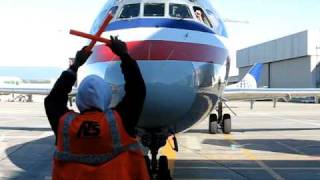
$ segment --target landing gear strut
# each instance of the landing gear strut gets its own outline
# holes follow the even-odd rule
[[[142,144],[150,149],[151,153],[151,161],[149,157],[150,156],[145,156],[146,163],[148,168],[151,180],[172,180],[168,166],[168,160],[166,156],[160,156],[159,160],[157,160],[157,157],[159,149],[166,144],[166,141],[169,135],[169,133],[164,131],[160,129],[149,129],[144,132],[141,139],[142,140]],[[175,137],[174,140],[175,148],[177,151],[177,145]]]
[[[232,129],[231,122],[231,118],[230,114],[223,114],[223,109],[222,100],[220,100],[218,104],[218,108],[217,109],[218,115],[216,114],[210,114],[209,119],[209,133],[212,134],[216,134],[218,133],[218,129],[221,128],[222,132],[225,134],[230,134]]]

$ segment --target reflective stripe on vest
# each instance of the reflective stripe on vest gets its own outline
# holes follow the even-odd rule
[[[107,124],[109,125],[111,133],[113,147],[113,151],[112,153],[102,154],[74,154],[70,152],[70,147],[69,132],[70,126],[72,122],[75,118],[75,115],[71,113],[67,114],[67,115],[64,121],[63,128],[63,152],[55,151],[54,156],[56,159],[64,161],[72,161],[89,164],[98,164],[106,162],[112,159],[116,156],[123,152],[131,150],[132,151],[136,151],[141,150],[141,146],[139,142],[135,143],[124,146],[121,143],[120,133],[119,132],[117,127],[116,120],[112,111],[113,110],[109,110],[106,114]]]
[[[72,113],[68,113],[67,116],[64,121],[63,128],[63,150],[67,152],[69,152],[70,151],[69,134],[68,135],[69,128],[72,122],[75,118],[75,115]]]
[[[136,144],[131,144],[127,146],[123,147],[117,151],[114,152],[109,154],[100,154],[96,155],[88,154],[85,155],[73,154],[69,152],[61,152],[55,151],[54,156],[57,159],[63,161],[73,161],[88,164],[98,164],[106,162],[113,159],[115,157],[121,153],[129,150],[134,151],[141,150],[141,145],[138,143],[134,143]]]
[[[120,134],[118,131],[115,118],[113,113],[112,110],[108,110],[106,114],[106,118],[108,122],[111,132],[113,147],[115,151],[116,151],[122,147],[121,143]]]

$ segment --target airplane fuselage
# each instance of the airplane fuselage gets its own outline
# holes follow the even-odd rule
[[[110,10],[114,12],[114,17],[102,36],[107,38],[111,35],[116,36],[127,43],[129,53],[138,63],[147,87],[147,94],[142,114],[139,123],[139,127],[146,128],[168,128],[172,132],[180,132],[190,127],[200,120],[206,118],[212,111],[225,86],[229,71],[229,54],[225,44],[226,38],[224,27],[216,14],[210,16],[207,12],[215,12],[212,8],[206,7],[199,1],[194,2],[187,0],[171,1],[167,0],[151,1],[123,0],[125,1],[109,1],[103,9],[94,24],[91,33],[94,33]],[[94,47],[93,53],[85,66],[81,69],[79,79],[91,74],[96,74],[104,78],[108,83],[112,84],[113,90],[112,106],[116,105],[124,95],[124,80],[121,72],[119,57],[115,56],[107,46],[101,44]],[[200,22],[193,12],[199,8],[204,12],[209,23]],[[214,93],[206,93],[201,89],[210,87]],[[124,12],[132,7],[131,12]],[[211,19],[217,17],[216,21]]]

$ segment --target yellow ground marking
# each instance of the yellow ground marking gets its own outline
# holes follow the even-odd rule
[[[165,146],[161,148],[160,153],[166,156],[167,156],[168,160],[168,166],[170,170],[172,176],[173,174],[175,165],[176,155],[176,151],[174,151],[172,147],[174,146],[174,142],[172,138],[173,137],[169,137],[167,140],[167,142]]]
[[[250,160],[254,161],[267,172],[275,179],[278,180],[284,180],[284,178],[282,177],[273,170],[262,161],[257,158],[254,153],[249,150],[250,149],[241,148],[241,150],[242,154],[249,158]],[[226,135],[225,133],[224,138],[225,139],[232,143],[232,144],[239,145],[240,148],[240,144],[236,142],[231,134]]]

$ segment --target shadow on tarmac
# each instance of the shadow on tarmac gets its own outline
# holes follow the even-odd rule
[[[267,131],[271,131],[269,132],[274,131],[272,132],[279,131],[305,131],[320,130],[320,128],[280,128],[274,129],[260,128],[257,128],[253,129],[232,129],[232,132],[252,132]],[[191,129],[186,132],[187,133],[200,133],[207,134],[210,132],[206,129]]]
[[[51,128],[42,128],[26,127],[1,127],[0,125],[0,130],[12,130],[27,131],[51,131]]]
[[[229,141],[223,140],[210,139],[206,139],[204,140],[203,140],[202,144],[206,144],[210,145],[230,147],[232,150],[236,150],[240,148],[245,148],[245,149],[262,151],[282,153],[290,154],[305,155],[311,156],[320,157],[320,141],[307,140],[287,139],[254,139],[236,140],[237,144],[233,144]],[[319,160],[319,164],[320,166],[320,162]]]
[[[275,179],[268,172],[265,167],[260,166],[255,160],[232,160],[232,155],[229,160],[175,160],[174,178],[185,179],[234,179],[238,180],[247,179]],[[44,138],[11,147],[5,150],[9,159],[18,167],[22,169],[22,172],[19,172],[9,179],[27,179],[38,180],[50,179],[51,173],[52,157],[54,150],[54,136]],[[254,150],[299,154],[302,152],[307,155],[319,157],[320,153],[320,142],[318,141],[295,140],[287,139],[272,140],[268,139],[254,139],[250,140],[236,140],[243,148]],[[265,164],[278,174],[285,179],[320,179],[320,161],[316,159],[314,160],[262,160]],[[206,139],[201,143],[203,144],[219,146],[231,146],[230,142],[222,140]],[[278,143],[279,142],[288,146],[296,148],[299,152],[293,151]]]
[[[48,137],[44,138],[17,145],[6,149],[6,152],[10,161],[18,167],[24,171],[19,172],[9,179],[28,180],[36,180],[34,179],[48,180],[51,175],[52,155],[53,157],[55,139],[53,135]]]
[[[192,179],[196,180],[203,179],[213,179],[248,180],[263,180],[280,179],[279,176],[283,179],[298,180],[316,180],[320,179],[320,167],[319,169],[320,162],[315,160],[313,161],[291,160],[264,160],[263,162],[266,166],[260,166],[256,161],[242,160],[211,160],[177,160],[175,162],[174,179]],[[270,173],[271,170],[275,173]]]

